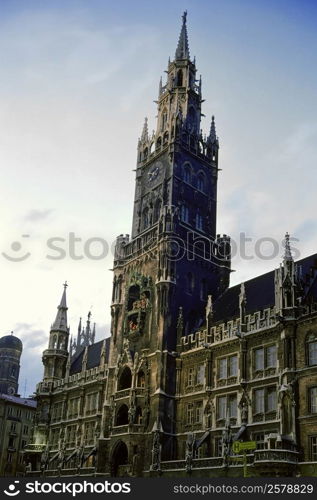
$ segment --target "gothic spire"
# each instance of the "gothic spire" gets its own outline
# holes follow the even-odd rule
[[[182,26],[175,55],[175,59],[178,60],[189,59],[189,49],[188,40],[187,29],[186,20],[187,16],[187,12],[186,10],[183,14],[182,19]]]
[[[284,262],[287,261],[293,261],[293,257],[291,252],[290,243],[290,236],[288,232],[287,232],[285,236],[285,249],[284,258]]]
[[[215,118],[213,114],[211,122],[210,131],[209,135],[208,140],[210,143],[216,143],[217,141],[216,131],[215,122]]]
[[[163,87],[162,82],[162,77],[160,77],[159,86],[158,98],[160,98],[160,95],[161,97]]]
[[[59,330],[63,331],[68,332],[67,321],[67,307],[66,294],[67,282],[63,284],[64,288],[60,303],[58,307],[58,311],[54,322],[51,328],[51,330]]]
[[[141,142],[146,142],[148,139],[148,120],[146,116],[145,118],[143,128],[141,136]]]
[[[96,329],[96,323],[94,323],[92,332],[91,337],[91,342],[93,345],[95,341]]]

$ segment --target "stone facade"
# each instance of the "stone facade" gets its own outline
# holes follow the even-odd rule
[[[33,474],[58,475],[80,475],[143,476],[163,475],[232,476],[241,475],[242,466],[232,449],[233,442],[254,440],[257,448],[246,455],[249,475],[276,475],[317,474],[317,382],[317,279],[317,259],[314,255],[295,264],[291,254],[288,234],[285,241],[285,256],[279,269],[230,288],[230,237],[216,234],[216,216],[219,143],[213,118],[208,136],[203,135],[200,126],[202,96],[201,81],[196,79],[196,67],[189,54],[185,13],[174,60],[168,64],[166,85],[159,83],[157,130],[150,137],[146,119],[138,147],[132,237],[119,235],[115,250],[110,339],[85,344],[73,354],[69,347],[69,330],[67,320],[66,287],[50,335],[49,348],[43,353],[44,377],[37,389],[38,408],[33,442],[27,449]]]

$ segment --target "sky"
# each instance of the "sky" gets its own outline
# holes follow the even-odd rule
[[[164,77],[169,55],[173,58],[180,30],[182,12],[187,8],[190,51],[201,75],[204,102],[202,128],[208,132],[211,115],[215,115],[220,144],[217,233],[229,234],[240,249],[234,255],[231,282],[235,284],[277,267],[283,252],[281,245],[286,230],[297,240],[292,243],[297,256],[303,257],[317,251],[316,197],[315,193],[317,146],[317,30],[317,2],[305,0],[227,0],[119,1],[0,0],[0,217],[1,335],[13,332],[22,339],[24,346],[20,379],[20,394],[31,395],[43,372],[41,358],[62,292],[63,281],[68,281],[68,314],[71,333],[76,336],[79,317],[85,318],[90,309],[96,325],[98,340],[109,335],[113,253],[111,248],[118,234],[131,232],[137,142],[146,115],[151,129],[155,127],[155,103],[160,75]],[[243,257],[239,241],[250,237]]]

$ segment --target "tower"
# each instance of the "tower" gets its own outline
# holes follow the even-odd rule
[[[15,395],[18,390],[18,383],[20,367],[20,359],[23,348],[21,340],[12,334],[11,335],[7,335],[0,338],[0,393]]]
[[[109,384],[109,415],[113,415],[113,425],[129,424],[132,429],[141,418],[144,429],[159,429],[162,434],[162,457],[173,457],[173,440],[169,437],[175,430],[176,349],[180,336],[194,332],[205,322],[208,296],[215,298],[229,285],[230,261],[230,238],[216,235],[216,217],[219,144],[213,116],[208,136],[201,132],[202,80],[196,78],[196,63],[190,58],[185,11],[174,59],[168,62],[166,83],[159,82],[156,131],[149,135],[147,118],[138,142],[134,205],[131,241],[128,235],[120,235],[117,239],[114,261],[114,278],[113,283],[110,364],[113,375]],[[138,450],[145,444],[130,434],[128,448]],[[111,395],[124,390],[125,397],[115,404]],[[137,396],[141,382],[144,395],[142,399]]]
[[[67,322],[67,312],[66,293],[67,283],[65,282],[62,296],[54,323],[51,325],[48,348],[43,353],[44,375],[44,381],[48,382],[53,380],[62,378],[64,375],[68,354],[69,328]]]

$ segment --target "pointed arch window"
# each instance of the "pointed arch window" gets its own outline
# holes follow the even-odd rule
[[[203,228],[203,217],[200,212],[197,212],[196,214],[195,223],[196,229],[201,230],[202,232]]]
[[[167,124],[167,120],[168,114],[167,116],[167,111],[168,110],[164,109],[162,114],[161,125],[161,129],[162,133],[166,128]]]
[[[149,217],[149,210],[147,207],[143,210],[142,219],[142,229],[146,229],[149,225],[150,224]]]
[[[187,164],[183,166],[183,175],[182,177],[185,182],[189,184],[191,183],[192,177],[191,167]]]
[[[123,404],[124,405],[121,405],[117,413],[116,420],[116,426],[127,425],[129,422],[128,412],[128,408],[127,405]]]
[[[181,207],[181,218],[182,222],[189,223],[189,209],[187,205],[183,204]]]
[[[199,173],[198,177],[197,178],[197,189],[203,192],[205,192],[205,177],[203,173]]]
[[[146,387],[145,386],[145,375],[143,371],[141,369],[138,373],[137,378],[137,387],[142,388]]]
[[[131,371],[127,365],[123,370],[119,378],[118,385],[118,391],[130,388],[132,384],[132,375]]]
[[[156,150],[160,149],[162,144],[162,140],[161,137],[159,137],[156,142]]]

